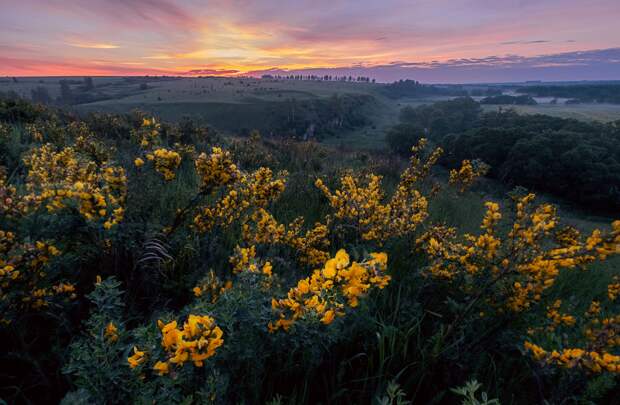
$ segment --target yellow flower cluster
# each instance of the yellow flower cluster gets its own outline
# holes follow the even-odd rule
[[[52,146],[47,144],[33,150],[29,156],[23,160],[28,170],[27,187],[31,194],[27,197],[37,205],[44,205],[50,213],[67,207],[68,202],[76,203],[80,214],[88,221],[104,220],[103,226],[108,230],[123,219],[127,188],[127,179],[123,168],[104,164],[100,165],[93,161],[77,153],[73,147],[68,147],[56,152]]]
[[[43,140],[43,134],[42,129],[38,125],[29,123],[25,125],[24,130],[25,128],[26,133],[28,133],[33,141],[38,142],[42,142]]]
[[[532,356],[537,360],[545,362],[546,364],[555,365],[565,368],[571,368],[578,367],[585,368],[593,372],[600,373],[601,371],[620,372],[620,356],[614,355],[607,352],[590,351],[578,348],[570,348],[559,351],[554,350],[550,352],[535,344],[525,341],[524,346],[525,350],[532,353]]]
[[[230,262],[233,267],[233,273],[237,274],[242,272],[259,273],[268,277],[272,277],[272,264],[268,261],[264,262],[256,258],[256,247],[253,245],[247,248],[243,248],[239,246],[236,247],[234,255],[229,258]]]
[[[111,321],[106,325],[106,326],[104,330],[104,337],[109,341],[107,342],[113,343],[117,342],[119,337],[118,334],[118,329],[116,325]]]
[[[24,299],[24,302],[31,302],[31,306],[33,309],[37,309],[49,306],[48,298],[57,295],[64,294],[68,294],[70,299],[75,299],[77,296],[75,292],[75,285],[68,283],[59,283],[61,284],[54,285],[49,288],[43,288],[35,289],[32,293],[32,299],[28,298]]]
[[[277,199],[284,192],[286,184],[285,178],[289,175],[286,171],[280,171],[275,179],[271,169],[262,167],[241,178],[240,182],[242,186],[242,190],[245,197],[253,207],[265,207],[271,202]]]
[[[19,217],[27,213],[29,208],[29,201],[18,194],[15,186],[8,184],[7,179],[6,170],[4,167],[0,167],[0,215],[7,218],[12,217],[14,218]]]
[[[589,324],[585,330],[584,334],[591,343],[597,345],[603,345],[607,348],[617,347],[620,346],[620,315],[616,315],[612,317],[596,318],[590,320]]]
[[[458,170],[452,169],[449,174],[449,183],[459,188],[460,192],[463,192],[470,188],[477,179],[485,175],[489,171],[490,167],[483,162],[477,161],[464,160],[461,166]]]
[[[311,265],[319,265],[329,259],[329,254],[327,250],[330,244],[328,237],[329,231],[327,226],[317,222],[314,227],[303,233],[302,229],[304,221],[301,217],[296,219],[287,226],[279,223],[269,212],[261,207],[253,212],[248,221],[243,224],[243,237],[246,242],[251,244],[284,245],[291,247],[295,250],[301,262]]]
[[[620,294],[620,283],[616,282],[608,285],[607,292],[608,296],[611,301],[615,301]]]
[[[21,314],[25,311],[32,309],[37,310],[48,306],[51,298],[55,296],[64,295],[73,300],[76,296],[74,285],[62,282],[57,284],[51,283],[45,268],[51,258],[60,255],[60,251],[53,245],[40,241],[33,244],[27,243],[20,243],[14,233],[0,230],[0,305],[1,319],[3,323],[8,323],[12,318]]]
[[[215,226],[228,226],[243,215],[247,209],[263,207],[279,197],[285,188],[285,181],[283,177],[286,173],[280,173],[276,179],[269,168],[260,168],[254,172],[249,174],[242,173],[235,182],[228,184],[224,190],[223,195],[212,204],[199,208],[193,219],[194,226],[201,232],[207,232]]]
[[[63,126],[57,116],[53,116],[43,120],[38,118],[34,123],[29,123],[24,125],[25,133],[30,136],[31,143],[36,143],[51,142],[57,144],[62,144],[68,141],[67,137],[68,133],[66,129],[71,125]]]
[[[334,258],[328,260],[322,269],[316,269],[310,277],[300,280],[295,287],[291,288],[284,299],[272,299],[272,308],[278,319],[268,324],[269,332],[274,332],[280,329],[287,330],[297,321],[308,316],[319,318],[322,323],[330,324],[336,316],[343,316],[346,306],[353,308],[358,306],[359,299],[372,288],[384,288],[389,282],[391,277],[385,273],[387,265],[387,255],[383,253],[371,253],[371,259],[361,263],[351,262],[349,256],[344,250],[339,250]]]
[[[204,297],[208,299],[211,303],[215,303],[219,299],[220,295],[231,288],[232,288],[232,281],[229,280],[224,283],[222,283],[212,270],[211,270],[206,277],[199,282],[192,290],[196,297]]]
[[[427,178],[432,168],[443,154],[443,149],[439,147],[435,148],[427,157],[422,156],[428,144],[428,140],[422,137],[418,143],[412,147],[411,152],[410,161],[408,166],[401,175],[400,184],[402,186],[406,189],[410,189],[417,183]]]
[[[176,176],[175,172],[179,167],[181,163],[181,155],[176,151],[163,148],[159,148],[146,155],[147,160],[154,162],[155,170],[163,176],[166,181],[172,181]],[[134,163],[139,167],[144,163],[139,157]]]
[[[243,196],[241,192],[235,189],[231,189],[220,198],[212,205],[201,207],[195,215],[193,219],[193,225],[199,232],[204,233],[209,231],[217,226],[228,226],[241,217],[245,210],[249,208],[250,204]]]
[[[133,369],[144,363],[146,360],[146,353],[143,351],[138,350],[138,349],[135,345],[133,349],[134,354],[127,359],[130,368]]]
[[[161,125],[157,122],[155,118],[144,118],[139,129],[133,132],[134,137],[138,139],[141,147],[146,148],[151,147],[160,143],[159,137]]]
[[[352,227],[356,229],[364,240],[371,240],[380,243],[391,237],[399,237],[414,231],[428,216],[428,201],[419,191],[414,188],[419,182],[428,176],[431,168],[442,154],[442,149],[436,148],[425,161],[420,155],[426,144],[426,140],[422,139],[420,143],[412,148],[412,155],[409,166],[404,170],[394,193],[388,202],[381,186],[382,177],[374,174],[370,174],[363,178],[348,174],[340,178],[340,188],[332,193],[321,179],[317,179],[315,184],[327,198],[338,219],[348,221]]]
[[[596,373],[604,371],[620,373],[620,356],[611,352],[620,346],[620,315],[610,316],[602,316],[602,310],[600,301],[592,301],[586,312],[582,328],[584,348],[570,348],[559,351],[554,350],[550,352],[533,343],[526,341],[525,346],[526,351],[530,352],[535,359],[551,365],[555,365],[566,368],[580,367]],[[558,311],[562,301],[556,300],[548,310],[547,316],[551,319],[552,325],[548,330],[552,331],[562,323],[572,327],[577,321],[572,315],[561,315]],[[563,343],[566,337],[562,339]]]
[[[566,314],[562,314],[559,312],[562,302],[561,300],[556,300],[552,305],[547,308],[547,318],[551,320],[552,323],[548,330],[553,330],[557,327],[562,325],[569,326],[574,326],[576,321],[574,316]]]
[[[554,206],[545,204],[532,209],[531,203],[535,196],[531,194],[517,200],[515,220],[506,238],[502,239],[496,235],[495,229],[501,217],[497,203],[487,203],[487,210],[481,227],[483,232],[480,236],[464,235],[462,242],[456,242],[456,230],[440,226],[434,227],[418,239],[418,243],[432,260],[427,273],[433,276],[452,280],[464,289],[474,286],[486,285],[492,302],[503,305],[516,312],[528,309],[532,304],[541,300],[543,292],[553,285],[561,269],[581,266],[596,260],[604,260],[608,255],[620,253],[620,221],[613,222],[611,233],[605,235],[597,229],[585,240],[573,229],[557,231],[558,221]]]
[[[109,160],[114,149],[109,147],[95,136],[84,122],[70,122],[66,128],[66,133],[75,140],[73,145],[76,151],[89,157],[96,162],[105,162]]]
[[[211,154],[202,153],[194,160],[196,171],[201,181],[201,187],[204,189],[211,189],[216,187],[225,186],[236,181],[241,176],[241,172],[237,168],[237,166],[233,163],[230,152],[224,151],[218,147],[213,147]]]
[[[166,324],[158,320],[158,326],[161,331],[162,335],[161,345],[168,354],[169,358],[164,361],[158,361],[152,368],[161,375],[167,374],[170,370],[171,365],[183,366],[184,363],[191,361],[197,367],[202,367],[205,360],[213,356],[218,348],[224,343],[222,338],[223,334],[222,330],[217,326],[212,317],[190,314],[182,329],[178,329],[176,320]]]
[[[391,200],[384,204],[385,196],[381,187],[381,176],[371,174],[366,177],[365,181],[352,175],[345,175],[340,180],[340,189],[332,193],[320,178],[316,180],[315,185],[324,193],[335,212],[336,219],[349,221],[361,235],[362,239],[380,242],[390,237],[401,236],[414,230],[427,216],[427,200],[416,190],[408,190],[403,185],[399,185]]]

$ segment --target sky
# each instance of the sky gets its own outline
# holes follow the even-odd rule
[[[384,82],[408,78],[428,82],[464,83],[536,80],[620,80],[620,0],[614,0],[230,0],[0,0],[0,76],[217,75],[221,76],[301,73],[368,76]]]

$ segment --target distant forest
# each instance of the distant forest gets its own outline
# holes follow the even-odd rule
[[[481,104],[500,105],[538,105],[534,98],[528,95],[515,96],[507,95],[498,95],[486,97],[480,101]]]
[[[575,102],[592,102],[620,104],[620,84],[580,84],[576,85],[540,85],[521,87],[517,89],[517,92],[527,94],[534,97],[547,97],[566,98],[571,99]]]
[[[393,150],[405,156],[420,137],[426,136],[447,150],[442,162],[449,167],[455,167],[464,159],[480,159],[491,166],[491,176],[509,185],[517,185],[554,194],[572,201],[607,212],[620,209],[620,121],[609,123],[586,122],[543,115],[521,115],[511,110],[484,113],[479,103],[470,98],[461,98],[415,108],[409,107],[403,108],[400,115],[400,123],[392,128],[387,135],[387,141]]]
[[[468,94],[466,90],[458,86],[446,86],[446,87],[434,85],[423,84],[415,80],[400,80],[383,86],[381,90],[384,95],[390,98],[415,97],[438,96],[467,96]]]

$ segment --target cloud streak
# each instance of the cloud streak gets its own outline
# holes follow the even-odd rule
[[[97,49],[116,49],[120,48],[120,46],[112,44],[100,43],[91,43],[93,44],[85,43],[67,43],[67,45],[74,47],[80,48]]]

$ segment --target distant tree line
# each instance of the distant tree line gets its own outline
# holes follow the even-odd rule
[[[532,96],[528,95],[510,96],[512,95],[496,95],[492,96],[486,97],[480,101],[481,104],[500,105],[536,105],[538,104]]]
[[[59,94],[55,99],[50,95],[48,87],[41,85],[31,90],[31,100],[35,103],[49,105],[58,105],[63,106],[87,103],[104,100],[110,97],[96,91],[96,87],[91,77],[86,77],[82,80],[70,79],[62,79],[58,81],[59,89]]]
[[[266,74],[261,76],[262,79],[290,80],[309,81],[329,81],[350,82],[354,82],[375,83],[375,79],[370,77],[362,76],[356,76],[346,75],[342,76],[322,75],[276,75]]]
[[[383,86],[381,90],[385,96],[396,99],[406,97],[446,96],[467,96],[468,92],[459,86],[440,86],[423,84],[415,80],[400,80]]]
[[[394,151],[406,155],[410,147],[421,137],[426,136],[446,150],[442,163],[449,167],[456,167],[463,159],[480,159],[492,166],[489,175],[508,185],[518,185],[550,193],[604,212],[611,212],[620,209],[620,121],[609,123],[586,122],[543,115],[522,115],[510,110],[483,113],[479,104],[469,98],[461,98],[414,108],[406,107],[401,111],[399,123],[387,133],[387,142]]]
[[[536,97],[551,97],[572,99],[571,103],[582,102],[592,102],[620,104],[620,84],[611,84],[587,84],[565,85],[540,85],[526,86],[518,88],[516,92],[527,94]]]
[[[502,88],[488,87],[486,88],[474,88],[469,90],[469,95],[473,97],[482,97],[497,96],[502,94]]]
[[[3,121],[11,123],[32,123],[38,119],[46,119],[50,117],[52,113],[50,110],[39,104],[34,104],[22,98],[16,93],[13,90],[6,93],[0,91],[0,121]]]

